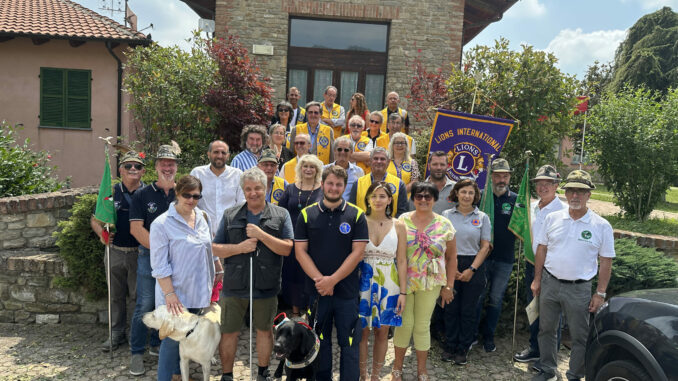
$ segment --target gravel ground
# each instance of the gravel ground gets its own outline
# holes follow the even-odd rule
[[[110,356],[100,350],[100,344],[107,335],[107,327],[100,325],[36,325],[4,324],[0,325],[0,380],[154,380],[157,375],[156,368],[157,358],[145,354],[147,373],[137,378],[128,374],[129,356],[128,346],[121,347]],[[470,352],[468,365],[457,366],[439,361],[440,349],[435,343],[429,357],[428,367],[431,380],[529,380],[533,375],[527,364],[511,362],[511,337],[498,337],[496,343],[498,350],[493,353],[485,353],[479,345]],[[244,330],[241,336],[235,367],[236,380],[247,380],[249,375],[248,366],[248,332]],[[404,381],[416,380],[416,360],[408,349],[404,370]],[[391,343],[380,379],[390,381],[389,373],[393,358],[393,349]],[[569,350],[561,349],[559,367],[563,379],[569,357]],[[191,363],[191,380],[203,380],[199,365]],[[210,380],[220,380],[219,364],[212,366]],[[517,340],[517,350],[522,349],[527,341],[527,334],[521,333]],[[335,359],[334,381],[339,379],[338,355]],[[271,369],[278,363],[273,361]]]
[[[612,203],[598,200],[590,199],[587,204],[588,207],[600,215],[612,215],[616,214],[620,212],[620,208]],[[678,213],[669,212],[658,210],[653,210],[650,215],[650,217],[655,218],[665,218],[678,219]],[[563,202],[568,203],[563,195],[559,195],[559,197]]]

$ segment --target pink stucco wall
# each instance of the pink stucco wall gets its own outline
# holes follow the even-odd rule
[[[116,136],[117,74],[117,63],[107,50],[104,42],[89,41],[78,47],[71,47],[67,40],[51,40],[41,45],[36,45],[28,38],[15,38],[0,44],[0,120],[4,119],[11,124],[23,123],[22,137],[30,139],[31,147],[35,150],[48,150],[52,156],[52,164],[58,166],[58,174],[61,179],[70,176],[74,187],[99,184],[104,164],[104,144],[98,137]],[[41,67],[92,70],[92,79],[91,130],[83,130],[39,128],[40,96],[40,81],[39,76]],[[122,136],[129,136],[130,115],[125,112],[128,96],[123,94]],[[123,50],[128,47],[125,43],[114,49],[115,54],[124,61]]]

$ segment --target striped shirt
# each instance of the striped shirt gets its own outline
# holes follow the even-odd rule
[[[210,228],[200,209],[196,208],[195,228],[191,228],[184,219],[176,210],[174,202],[167,211],[156,218],[151,225],[150,234],[150,257],[153,277],[157,279],[170,277],[177,297],[185,308],[203,308],[210,305],[212,291],[215,274],[214,261],[219,258],[212,256]],[[165,298],[158,282],[156,282],[155,291],[155,307],[165,304]]]
[[[258,161],[258,157],[250,151],[246,149],[237,154],[233,159],[231,163],[231,167],[237,168],[244,172],[248,169],[257,166]]]

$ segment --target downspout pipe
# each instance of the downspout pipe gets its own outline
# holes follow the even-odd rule
[[[122,114],[121,108],[122,108],[121,100],[122,86],[122,82],[123,70],[122,63],[118,56],[114,53],[111,41],[106,41],[106,47],[111,56],[116,60],[117,64],[117,111],[116,134],[116,138],[122,135],[122,128],[121,124]],[[119,164],[116,157],[116,172],[118,177],[120,176],[119,171]]]

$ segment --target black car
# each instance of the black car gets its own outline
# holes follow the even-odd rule
[[[591,325],[586,348],[586,381],[626,380],[631,381],[658,381],[669,380],[678,381],[678,289],[656,289],[629,292],[613,297],[601,307]]]

